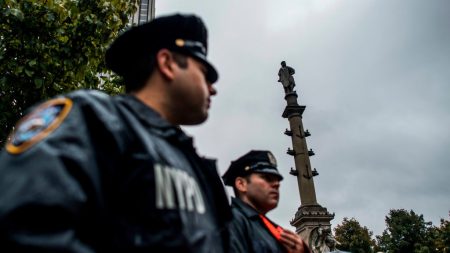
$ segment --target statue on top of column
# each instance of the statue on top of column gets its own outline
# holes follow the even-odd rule
[[[281,67],[279,70],[278,75],[279,77],[278,82],[281,82],[283,86],[284,90],[286,94],[292,92],[295,86],[295,82],[293,76],[295,74],[295,70],[291,67],[286,65],[286,62],[284,61],[281,62]]]

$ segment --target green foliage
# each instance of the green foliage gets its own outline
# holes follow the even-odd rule
[[[0,0],[0,125],[3,129],[0,135],[0,147],[16,121],[22,116],[25,109],[42,100],[62,93],[81,88],[99,89],[111,93],[121,92],[117,77],[105,69],[104,60],[104,53],[108,45],[127,25],[129,17],[135,10],[136,0]]]
[[[389,213],[385,220],[386,222],[386,229],[381,236],[377,236],[379,246],[384,252],[397,253],[426,253],[437,252],[434,246],[435,235],[431,222],[425,222],[423,216],[424,215],[418,215],[411,210],[409,212],[403,209],[397,209],[399,210],[392,209]]]
[[[373,233],[369,231],[367,227],[362,227],[358,221],[354,218],[348,219],[346,216],[343,220],[342,224],[336,226],[334,230],[335,234],[335,238],[339,243],[337,247],[340,250],[348,251],[354,253],[367,253],[372,252],[372,248],[375,244],[371,237]]]
[[[433,228],[434,240],[434,246],[437,250],[437,252],[450,253],[450,221],[448,220],[441,219],[441,222],[440,227],[435,227]],[[450,212],[449,215],[450,217]]]

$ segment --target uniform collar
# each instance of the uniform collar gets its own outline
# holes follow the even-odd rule
[[[164,138],[169,139],[175,140],[192,145],[192,138],[184,133],[179,126],[173,125],[163,118],[162,118],[160,114],[134,96],[129,94],[117,96],[116,97],[119,101],[124,104],[135,113],[136,117],[142,122],[148,126],[149,126],[152,132]]]
[[[232,198],[232,207],[238,208],[247,218],[255,217],[259,217],[259,213],[253,208],[249,205],[238,198]]]

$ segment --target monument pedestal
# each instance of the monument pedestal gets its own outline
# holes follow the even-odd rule
[[[330,221],[334,218],[334,214],[329,213],[327,209],[318,204],[316,205],[306,205],[299,207],[296,213],[294,218],[290,222],[292,226],[296,227],[296,233],[302,236],[303,239],[308,242],[309,241],[311,232],[314,228],[321,227],[325,228],[330,226]]]
[[[331,227],[330,222],[334,217],[334,213],[332,214],[328,212],[327,208],[320,206],[322,205],[316,204],[318,205],[303,205],[299,207],[293,219],[290,223],[292,226],[296,227],[296,233],[300,235],[308,244],[312,250],[316,253],[329,252],[334,245],[327,245],[334,243],[331,241],[327,242],[327,240],[332,240],[331,235]]]

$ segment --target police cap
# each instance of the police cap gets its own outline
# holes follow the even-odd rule
[[[218,78],[218,73],[211,63],[206,59],[208,46],[207,43],[207,31],[206,27],[201,19],[194,15],[175,14],[175,15],[166,16],[157,18],[145,24],[133,27],[122,34],[114,41],[107,51],[105,59],[107,67],[122,76],[126,76],[133,72],[135,67],[133,63],[142,57],[148,57],[149,53],[155,55],[160,49],[165,48],[169,50],[193,57],[201,62],[207,67],[206,80],[212,83],[216,82]]]
[[[234,182],[237,177],[246,175],[257,172],[260,173],[264,173],[276,175],[280,181],[283,179],[282,175],[278,172],[276,159],[270,151],[265,151],[253,150],[242,156],[236,160],[231,162],[231,165],[222,177],[224,181],[225,185],[234,186]]]

